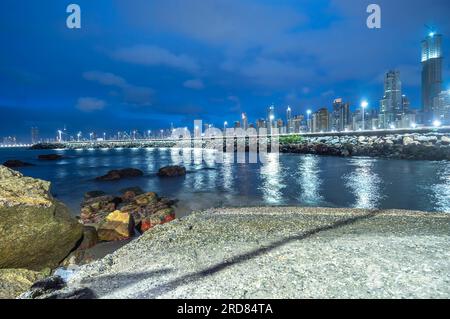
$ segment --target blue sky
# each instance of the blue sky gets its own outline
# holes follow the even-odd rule
[[[308,108],[330,107],[334,97],[342,97],[354,106],[363,98],[369,99],[372,107],[377,108],[383,92],[382,78],[387,69],[400,69],[405,94],[409,95],[413,107],[420,106],[420,42],[427,33],[425,24],[433,26],[444,35],[444,54],[450,52],[450,2],[446,0],[400,0],[392,1],[332,0],[260,1],[242,0],[163,0],[159,1],[137,0],[41,0],[1,0],[0,5],[0,136],[12,134],[28,139],[31,126],[39,126],[42,136],[51,136],[66,124],[70,131],[92,131],[112,133],[117,130],[143,130],[165,128],[173,122],[175,126],[191,125],[195,117],[219,126],[225,120],[232,122],[239,119],[241,112],[247,112],[251,122],[265,116],[268,105],[274,103],[282,117],[287,104],[291,105],[294,113],[302,113]],[[382,9],[382,29],[370,31],[366,26],[366,5],[376,2]],[[82,11],[82,30],[71,30],[66,27],[66,6],[71,3],[79,4]],[[445,86],[449,86],[449,61],[445,59]]]

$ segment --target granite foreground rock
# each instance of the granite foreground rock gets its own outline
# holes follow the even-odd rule
[[[12,299],[16,298],[20,295],[25,292],[31,287],[33,283],[39,280],[43,279],[51,273],[49,271],[39,272],[30,270],[22,269],[0,269],[0,299]]]
[[[439,214],[392,210],[375,211],[351,209],[300,208],[283,207],[277,208],[261,208],[241,208],[217,209],[191,215],[154,228],[136,240],[98,261],[81,267],[79,272],[70,278],[67,287],[58,293],[63,296],[86,288],[100,298],[450,298],[450,214]]]
[[[67,207],[53,198],[50,193],[50,183],[29,177],[25,177],[20,173],[0,165],[0,268],[23,268],[33,270],[56,267],[60,261],[64,259],[75,246],[82,236],[82,225],[75,219],[71,217]]]

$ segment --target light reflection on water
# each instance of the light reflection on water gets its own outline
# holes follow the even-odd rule
[[[299,174],[298,182],[300,190],[299,198],[300,202],[304,203],[309,206],[317,205],[323,201],[323,197],[320,193],[320,190],[322,182],[320,175],[321,171],[319,165],[320,157],[315,156],[311,155],[306,155],[298,159],[298,176]]]
[[[150,148],[132,150],[128,149],[60,151],[56,152],[67,156],[63,161],[40,161],[36,159],[38,154],[51,153],[47,151],[9,150],[0,150],[0,163],[9,159],[20,159],[37,165],[20,169],[26,175],[52,181],[52,189],[56,197],[68,204],[75,213],[79,213],[79,206],[85,192],[93,190],[103,190],[109,193],[117,193],[125,187],[139,186],[147,191],[154,191],[163,196],[177,198],[185,211],[220,206],[272,205],[320,206],[339,207],[376,208],[384,209],[388,208],[450,212],[450,166],[448,162],[440,162],[327,157],[308,155],[280,154],[278,162],[276,154],[266,154],[263,163],[251,164],[236,164],[234,154],[224,154],[223,163],[214,163],[216,152],[199,149],[165,149]],[[134,167],[144,171],[144,177],[111,183],[103,183],[95,181],[95,177],[102,175],[111,169]],[[188,174],[184,177],[169,179],[158,178],[156,174],[161,166],[185,164]]]
[[[432,193],[431,198],[435,201],[435,205],[437,209],[441,211],[450,213],[450,165],[446,165],[439,170],[438,176],[438,180],[439,180],[436,184],[431,187]]]
[[[283,195],[282,191],[285,186],[282,175],[280,167],[280,163],[277,159],[277,154],[270,153],[265,155],[265,160],[260,169],[261,178],[262,182],[260,188],[263,194],[263,198],[266,203],[271,204],[282,204],[283,200]]]
[[[355,196],[355,202],[352,206],[356,208],[373,209],[378,208],[381,197],[381,184],[382,182],[378,175],[372,170],[376,159],[366,158],[357,158],[355,159],[351,159],[349,164],[353,166],[354,168],[352,172],[344,176],[345,184]]]

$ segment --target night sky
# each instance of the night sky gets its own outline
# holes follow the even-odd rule
[[[230,123],[240,119],[240,112],[246,112],[251,123],[266,115],[267,107],[273,103],[277,106],[278,116],[284,117],[285,107],[290,103],[294,114],[303,113],[308,108],[330,107],[334,97],[342,97],[355,107],[362,98],[369,99],[371,108],[377,108],[383,93],[383,74],[392,67],[400,70],[405,94],[409,96],[413,107],[420,107],[420,42],[428,33],[425,24],[435,27],[444,37],[444,56],[450,56],[450,0],[370,0],[297,0],[293,1],[267,0],[250,1],[240,0],[94,0],[0,0],[0,136],[13,135],[28,141],[31,126],[39,126],[41,137],[52,136],[66,124],[69,131],[115,132],[119,130],[153,130],[169,127],[171,122],[176,126],[191,126],[194,118],[220,126],[226,120]],[[66,28],[66,6],[71,3],[80,4],[82,12],[82,29],[74,30]],[[382,9],[382,29],[368,30],[366,8],[369,3],[378,3]],[[450,88],[449,59],[445,59],[445,87]]]

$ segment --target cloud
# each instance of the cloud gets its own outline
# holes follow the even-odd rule
[[[278,59],[257,58],[254,63],[248,64],[244,66],[240,69],[242,74],[243,75],[251,80],[255,83],[267,87],[295,87],[307,81],[311,81],[316,75],[315,71],[309,67],[301,67],[291,62],[276,60]]]
[[[80,110],[84,112],[90,112],[102,110],[106,106],[106,102],[100,99],[99,99],[92,97],[80,97],[77,102],[76,107]]]
[[[123,78],[112,73],[97,71],[89,71],[83,73],[83,77],[87,80],[99,83],[101,85],[117,87],[117,88],[122,89],[122,94],[126,103],[142,106],[151,104],[153,93],[154,95],[154,90],[150,88],[146,87],[142,87],[133,85],[129,83]]]
[[[200,68],[195,60],[184,54],[175,54],[165,49],[155,46],[141,45],[131,47],[118,49],[112,53],[112,57],[120,61],[142,65],[153,66],[159,66],[161,65],[179,69],[189,72],[197,72]]]
[[[183,83],[183,86],[187,88],[198,90],[200,90],[204,88],[204,84],[202,80],[198,79],[190,79],[192,80],[188,80]]]

